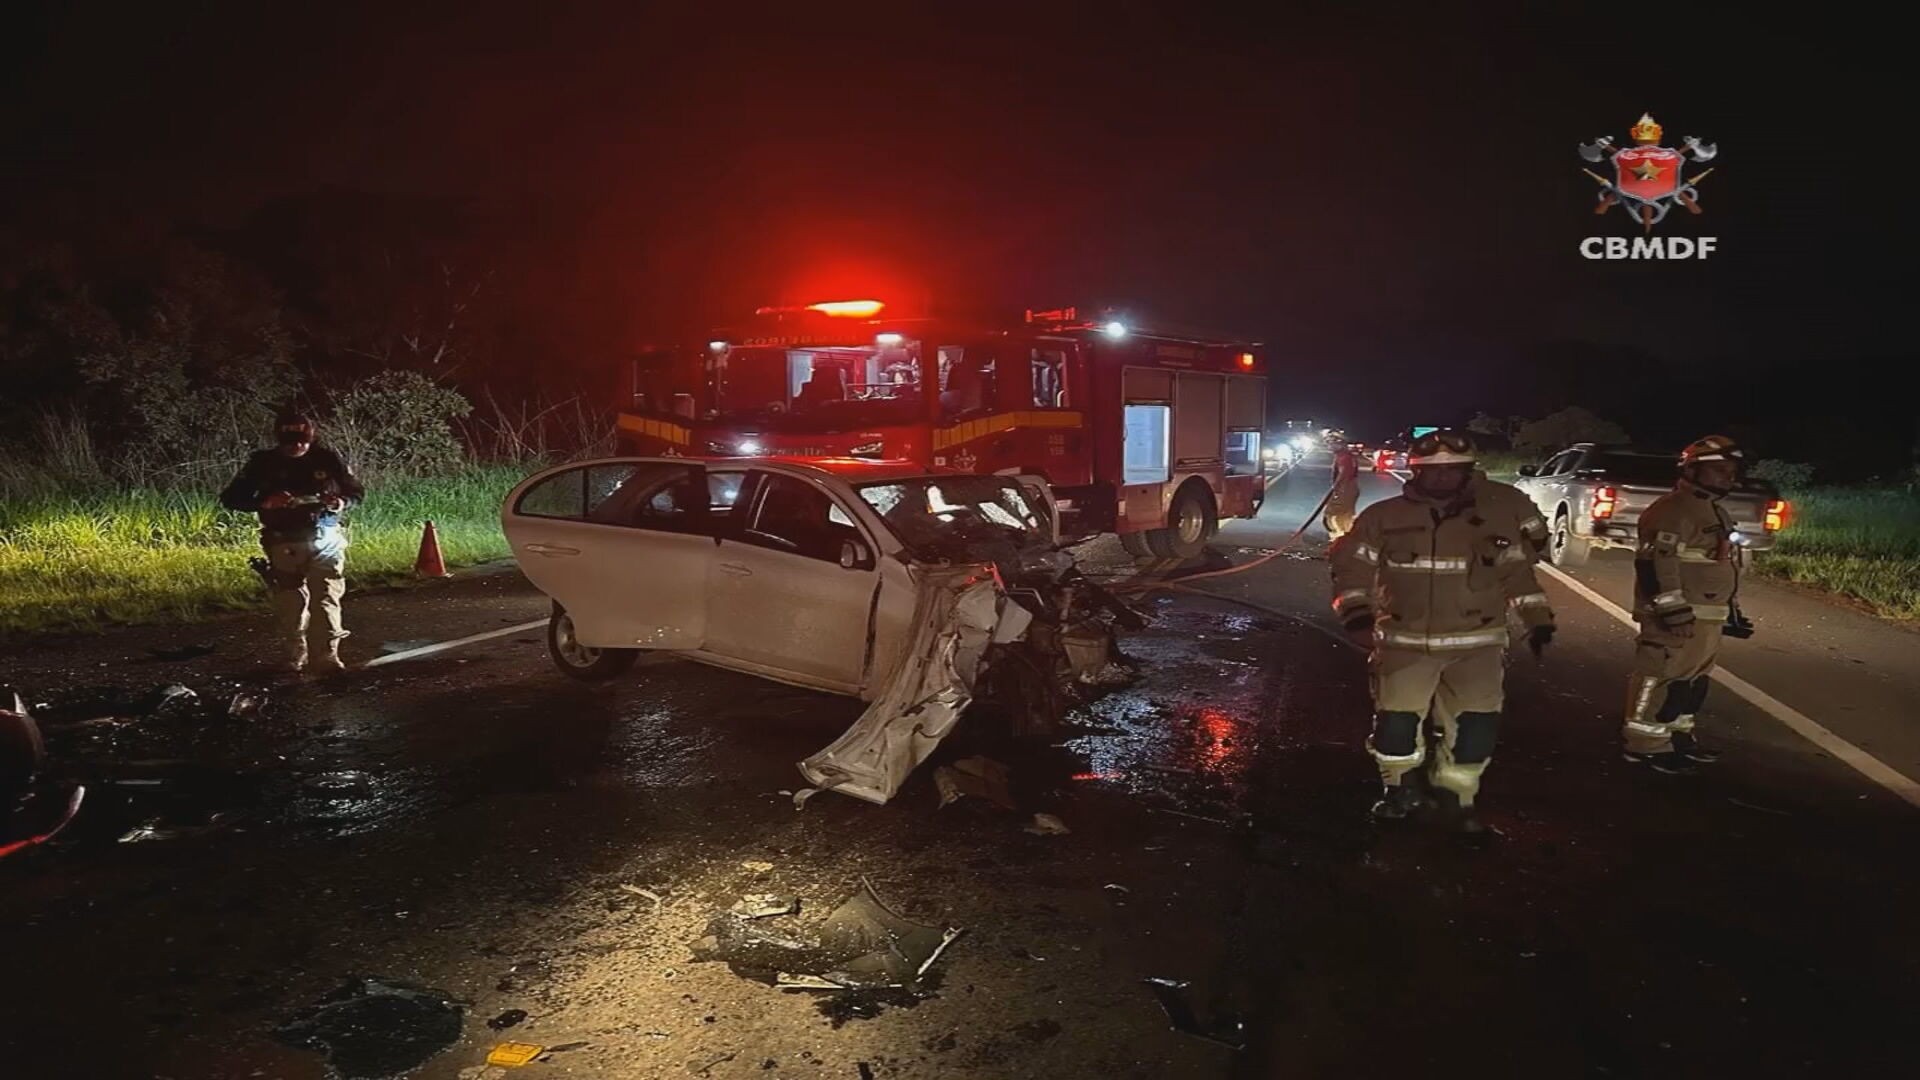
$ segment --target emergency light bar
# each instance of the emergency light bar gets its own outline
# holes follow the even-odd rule
[[[797,307],[768,306],[756,309],[755,315],[784,314],[813,312],[833,317],[858,318],[872,318],[886,308],[886,303],[876,300],[844,300],[820,302]]]

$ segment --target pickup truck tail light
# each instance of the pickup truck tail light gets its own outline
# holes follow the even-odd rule
[[[1617,494],[1615,489],[1609,486],[1603,486],[1595,492],[1591,514],[1594,520],[1605,520],[1611,518],[1617,505]]]
[[[1769,532],[1776,532],[1784,528],[1791,505],[1785,500],[1776,499],[1769,502],[1765,508],[1764,521],[1764,528]]]

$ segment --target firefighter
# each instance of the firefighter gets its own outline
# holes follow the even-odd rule
[[[1639,516],[1635,576],[1635,618],[1639,626],[1624,725],[1625,757],[1665,773],[1686,773],[1719,757],[1695,738],[1695,718],[1704,701],[1726,620],[1733,612],[1738,579],[1738,537],[1730,517],[1719,501],[1739,483],[1742,452],[1732,439],[1715,434],[1690,444],[1679,457],[1680,477],[1673,491],[1657,500]]]
[[[323,638],[316,668],[327,674],[344,670],[338,647],[348,633],[342,626],[341,601],[345,591],[344,565],[347,539],[339,521],[341,512],[359,503],[365,492],[337,453],[316,443],[313,419],[291,409],[276,417],[276,447],[254,452],[220,497],[226,508],[258,512],[276,623],[288,671],[297,673],[307,669],[310,610],[318,615]]]
[[[1333,458],[1332,488],[1325,510],[1325,523],[1331,539],[1337,541],[1352,530],[1358,501],[1358,465],[1356,455],[1344,438],[1336,436],[1332,438]]]
[[[1518,613],[1536,658],[1554,634],[1554,616],[1536,579],[1522,521],[1507,501],[1477,503],[1471,440],[1446,430],[1424,434],[1408,454],[1412,476],[1401,495],[1371,505],[1333,549],[1333,608],[1356,643],[1370,649],[1375,719],[1368,749],[1378,765],[1384,789],[1372,812],[1377,820],[1395,820],[1436,801],[1447,814],[1449,825],[1466,835],[1485,832],[1474,808],[1481,775],[1491,758],[1503,703],[1509,608]],[[1430,717],[1439,727],[1439,738],[1430,740],[1423,729]]]

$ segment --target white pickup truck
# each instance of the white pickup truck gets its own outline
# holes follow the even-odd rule
[[[1637,522],[1642,511],[1673,488],[1678,475],[1676,454],[1581,442],[1556,453],[1540,465],[1523,467],[1514,485],[1531,497],[1552,529],[1548,557],[1557,566],[1582,566],[1595,549],[1634,549],[1637,545]],[[1753,553],[1772,549],[1776,533],[1784,523],[1787,506],[1774,488],[1762,482],[1748,481],[1722,500],[1744,547]]]

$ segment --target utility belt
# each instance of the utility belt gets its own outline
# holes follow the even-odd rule
[[[271,546],[277,544],[319,542],[340,529],[338,525],[317,525],[296,529],[262,529],[260,536],[263,546]]]

